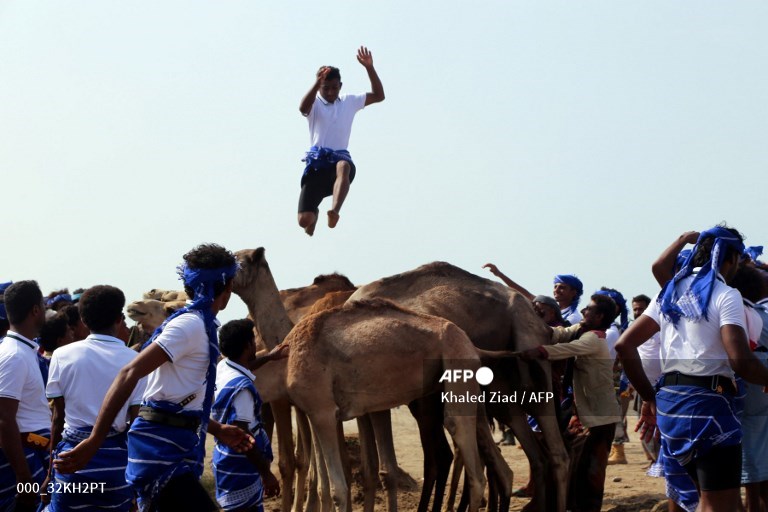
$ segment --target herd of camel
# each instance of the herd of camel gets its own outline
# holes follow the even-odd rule
[[[241,267],[234,281],[234,292],[245,302],[263,347],[270,350],[282,343],[289,344],[289,357],[267,363],[254,372],[261,397],[271,410],[278,439],[278,465],[282,481],[282,511],[351,510],[350,477],[341,421],[358,419],[365,512],[373,512],[378,476],[386,493],[387,510],[396,511],[398,469],[393,443],[390,409],[406,403],[418,424],[424,457],[424,481],[418,511],[441,510],[451,466],[455,466],[447,506],[452,511],[461,469],[464,473],[464,490],[457,510],[478,511],[488,482],[487,510],[508,510],[512,491],[512,472],[492,438],[489,418],[510,427],[529,459],[535,492],[526,510],[565,510],[569,459],[558,424],[554,402],[472,404],[470,415],[465,404],[442,403],[441,392],[452,391],[457,395],[477,394],[479,385],[474,379],[440,382],[443,371],[489,366],[496,375],[485,391],[508,395],[516,391],[552,391],[551,370],[547,361],[530,361],[498,356],[550,343],[549,332],[527,299],[506,286],[475,275],[447,263],[435,262],[357,288],[341,274],[320,276],[308,287],[279,291],[262,248],[236,252]],[[184,298],[176,293],[149,293],[150,300],[136,301],[127,307],[129,316],[150,330],[181,303],[168,302]],[[537,439],[526,420],[526,413],[538,420],[543,440]],[[293,437],[292,407],[296,414],[297,440]],[[444,431],[451,435],[456,454],[451,448]]]

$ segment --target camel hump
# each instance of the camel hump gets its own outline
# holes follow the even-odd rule
[[[331,274],[327,274],[319,275],[313,279],[313,285],[321,285],[333,282],[338,282],[338,285],[352,290],[355,286],[347,277],[342,274],[336,273]]]

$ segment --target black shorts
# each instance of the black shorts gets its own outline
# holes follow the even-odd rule
[[[717,491],[741,487],[741,479],[742,457],[741,444],[723,447],[718,446],[713,447],[704,455],[695,459],[683,467],[693,480],[698,482],[698,487],[703,491]]]
[[[201,483],[192,473],[184,473],[182,475],[172,478],[160,492],[154,500],[150,509],[151,512],[161,512],[181,510],[196,512],[215,512],[219,509],[218,505],[214,503],[210,496]]]
[[[307,171],[306,175],[302,181],[302,185],[298,208],[298,213],[307,212],[313,212],[317,215],[319,205],[324,198],[333,195],[333,189],[336,179],[336,165],[334,164],[320,168],[313,168]],[[354,163],[350,162],[350,183],[354,180],[356,169]]]

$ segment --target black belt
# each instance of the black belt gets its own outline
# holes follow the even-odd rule
[[[147,406],[141,406],[139,410],[139,416],[147,421],[173,427],[191,430],[197,430],[200,425],[200,421],[198,418],[180,415],[171,413]]]
[[[659,387],[678,385],[696,386],[708,389],[720,394],[727,393],[735,395],[736,391],[735,385],[731,379],[720,375],[703,377],[704,376],[691,376],[675,372],[663,374]]]

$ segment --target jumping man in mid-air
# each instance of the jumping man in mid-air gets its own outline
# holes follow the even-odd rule
[[[359,47],[356,58],[366,69],[370,80],[372,92],[358,95],[339,95],[342,85],[339,68],[323,66],[317,72],[315,83],[302,99],[299,111],[308,119],[311,143],[311,147],[303,160],[306,164],[301,181],[301,194],[299,199],[298,222],[308,235],[312,236],[317,222],[319,211],[318,207],[323,198],[333,195],[332,208],[327,212],[329,228],[334,228],[339,220],[339,212],[355,175],[356,168],[347,149],[353,120],[356,113],[367,105],[383,101],[385,97],[382,84],[374,68],[372,55],[366,47]]]

